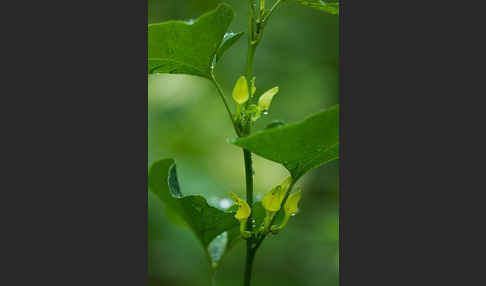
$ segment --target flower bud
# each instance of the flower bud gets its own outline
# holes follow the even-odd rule
[[[277,186],[265,195],[262,201],[262,204],[265,209],[270,212],[276,212],[280,210],[281,204],[289,187],[291,181],[291,177],[289,176],[279,185]]]
[[[267,211],[272,212],[276,212],[280,209],[284,194],[282,196],[283,190],[281,186],[277,186],[265,195],[262,201],[262,204]]]
[[[237,81],[233,90],[233,94],[232,95],[235,102],[241,105],[247,101],[249,97],[248,86],[248,84],[245,76],[240,76],[240,77]]]
[[[288,215],[288,216],[296,214],[298,211],[298,204],[301,198],[302,194],[302,190],[297,191],[297,192],[290,194],[286,202],[284,207],[286,215]]]
[[[273,234],[276,234],[286,227],[290,217],[298,212],[298,204],[300,200],[302,195],[302,191],[300,190],[298,191],[293,193],[289,195],[284,205],[285,213],[283,220],[280,226],[272,226],[270,230]]]
[[[271,89],[270,89],[267,91],[262,95],[260,97],[258,101],[258,105],[261,111],[269,109],[273,98],[278,92],[279,91],[279,87],[275,87]]]

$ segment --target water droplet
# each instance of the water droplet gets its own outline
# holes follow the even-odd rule
[[[221,199],[223,200],[219,201],[219,206],[224,209],[225,209],[229,208],[232,204],[232,201],[228,199]]]
[[[263,113],[263,115],[268,115],[269,114],[268,110],[264,110]]]

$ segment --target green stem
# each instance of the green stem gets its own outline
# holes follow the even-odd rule
[[[253,179],[252,158],[251,153],[248,149],[243,149],[244,160],[245,166],[246,188],[246,198],[247,202],[251,207],[253,204]],[[252,225],[250,221],[252,216],[251,213],[247,224],[249,226],[247,230],[251,231],[252,229]]]
[[[260,2],[261,6],[257,21],[255,17],[255,13],[256,7],[255,0],[249,0],[249,15],[248,48],[246,67],[246,77],[248,81],[248,90],[251,90],[251,83],[253,76],[254,59],[257,46],[262,39],[263,31],[268,20],[273,12],[283,0],[278,0],[266,14],[265,11],[265,1]],[[247,250],[244,277],[244,286],[250,286],[253,263],[256,251],[264,239],[265,235],[258,240],[258,242],[253,235],[247,239]],[[232,114],[222,88],[216,79],[213,70],[211,70],[211,79],[217,90],[224,104],[233,126],[236,133],[239,137],[246,136],[251,133],[251,120],[247,120],[246,125],[240,129]],[[251,151],[243,149],[245,169],[246,187],[246,199],[251,208],[253,205],[253,172]],[[253,232],[253,221],[251,213],[246,224],[246,231]],[[250,100],[248,100],[245,106],[249,104]],[[255,26],[258,30],[255,32]],[[273,219],[270,226],[274,221]]]
[[[243,148],[244,161],[245,165],[246,189],[246,197],[247,203],[251,206],[253,206],[253,174],[252,163],[251,152]],[[247,239],[247,249],[245,269],[244,276],[244,286],[249,286],[251,279],[252,267],[255,254],[254,250],[252,246],[253,242],[253,236]],[[253,229],[253,225],[252,212],[247,221],[246,229],[251,232]]]
[[[284,1],[282,0],[278,0],[278,2],[277,0],[266,15],[264,19],[264,23],[265,25],[268,21],[268,20],[277,7]]]
[[[252,79],[254,58],[256,47],[253,42],[255,36],[254,32],[255,20],[255,0],[249,0],[249,13],[248,22],[249,20],[248,35],[248,49],[246,67],[246,77],[249,83],[249,90],[251,90],[251,85],[250,83]],[[245,168],[246,188],[246,196],[247,202],[252,208],[253,204],[253,173],[251,153],[249,150],[244,149],[243,151]],[[243,286],[250,286],[251,280],[253,263],[255,254],[254,250],[252,246],[254,238],[252,235],[251,237],[247,239],[246,257]],[[251,120],[248,120],[246,125],[244,128],[244,134],[246,135],[251,133]],[[247,231],[252,231],[253,227],[252,213],[250,216],[247,221]]]
[[[253,65],[256,49],[256,44],[252,42],[250,42],[248,48],[248,52],[246,70],[246,78],[248,79],[249,85],[249,90],[251,90],[251,82],[253,75]]]
[[[257,249],[248,248],[247,252],[245,269],[244,280],[244,286],[250,286],[251,280],[251,273],[256,250]]]
[[[213,72],[211,72],[211,79],[217,90],[219,95],[222,100],[224,104],[230,119],[232,122],[233,126],[235,129],[236,132],[235,120],[234,122],[233,116],[229,107],[229,105],[224,95],[224,93],[220,85],[217,81],[215,77]]]
[[[248,86],[251,91],[251,81],[253,77],[254,55],[255,57],[256,47],[257,46],[254,42],[256,35],[254,31],[256,21],[255,16],[255,0],[249,0],[249,17],[248,40],[248,49],[246,67],[246,77],[248,81],[249,86]]]
[[[249,11],[248,44],[248,50],[246,66],[246,76],[249,85],[248,87],[251,91],[251,82],[253,77],[254,61],[256,49],[262,38],[264,28],[273,12],[280,4],[283,0],[278,0],[271,8],[268,13],[264,13],[264,5],[265,1],[260,2],[261,6],[260,12],[258,15],[258,20],[256,20],[255,15],[256,5],[254,0],[249,0]],[[256,237],[252,236],[247,241],[247,247],[245,268],[244,277],[244,286],[250,286],[251,280],[253,262],[257,250],[263,240],[264,237],[256,241]],[[246,183],[246,192],[247,202],[252,208],[253,204],[253,173],[251,152],[249,150],[243,149],[244,156]],[[251,120],[248,120],[243,128],[242,137],[251,134]],[[253,231],[253,223],[252,214],[251,214],[247,221],[247,231]],[[251,100],[247,100],[245,107],[249,104]]]

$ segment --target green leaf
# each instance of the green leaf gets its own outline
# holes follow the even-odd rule
[[[334,1],[314,0],[293,0],[295,1],[305,6],[306,6],[325,12],[335,15],[339,15],[339,3],[338,1]]]
[[[244,32],[235,33],[231,32],[225,34],[222,42],[220,47],[217,52],[215,59],[217,63],[222,57],[225,52],[234,44],[239,40],[244,33]]]
[[[193,22],[175,21],[171,21],[148,25],[148,69],[149,73],[162,73],[187,74],[210,78],[211,67],[216,55],[220,58],[225,51],[241,37],[241,34],[236,34],[223,41],[228,28],[234,17],[233,9],[229,5],[222,3],[216,9],[203,15]]]
[[[152,166],[149,172],[149,188],[163,203],[165,210],[171,221],[181,223],[190,228],[202,245],[208,257],[210,264],[215,269],[223,255],[235,242],[239,237],[239,223],[234,217],[234,213],[223,211],[209,205],[204,197],[197,195],[183,196],[181,192],[177,176],[175,161],[171,159],[166,159],[155,162]]]
[[[248,150],[267,159],[283,164],[289,171],[294,179],[297,180],[309,170],[339,158],[339,109],[337,105],[318,113],[300,122],[285,125],[277,128],[265,129],[248,136],[230,140],[231,143]]]
[[[273,121],[264,128],[264,129],[268,129],[280,127],[285,125],[285,121],[284,123],[282,120],[275,120]]]

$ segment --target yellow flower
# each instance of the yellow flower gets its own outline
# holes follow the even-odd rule
[[[275,226],[275,225],[271,227],[271,231],[275,234],[282,230],[287,224],[290,217],[298,212],[298,204],[300,200],[302,195],[302,191],[300,190],[291,194],[290,194],[285,203],[284,207],[285,211],[285,215],[283,220],[280,226]]]
[[[280,210],[283,199],[284,199],[292,181],[292,177],[289,176],[279,185],[274,188],[269,192],[265,195],[262,201],[262,204],[266,211],[266,217],[265,215],[264,223],[260,230],[265,231],[268,229],[275,214],[277,212]]]
[[[247,80],[245,76],[240,76],[240,77],[237,81],[233,90],[233,94],[232,95],[235,102],[241,105],[247,101],[249,97],[248,85]]]
[[[230,193],[230,194],[234,201],[234,204],[238,206],[238,209],[234,217],[240,222],[240,230],[241,234],[244,239],[251,237],[251,233],[250,232],[245,230],[247,220],[251,213],[251,209],[247,202],[238,197],[237,195],[231,192]]]
[[[291,177],[290,176],[284,180],[281,184],[277,186],[265,195],[262,201],[262,204],[265,209],[270,212],[276,212],[281,209],[281,204],[284,198],[289,186],[291,181]]]
[[[279,87],[275,87],[271,89],[270,89],[267,91],[262,95],[260,97],[258,101],[258,106],[261,111],[269,109],[273,98],[278,92],[279,91]]]
[[[286,214],[286,215],[290,216],[296,214],[298,211],[298,204],[300,200],[302,195],[302,191],[300,190],[296,192],[291,194],[290,194],[286,202],[284,207]]]
[[[273,189],[265,195],[262,201],[262,204],[265,209],[270,212],[276,212],[280,209],[284,194],[284,192],[281,186],[279,185]]]
[[[247,202],[238,197],[237,195],[231,192],[230,193],[230,194],[234,201],[234,204],[238,206],[238,209],[235,215],[235,218],[240,221],[246,221],[250,215],[251,213],[251,209]]]

